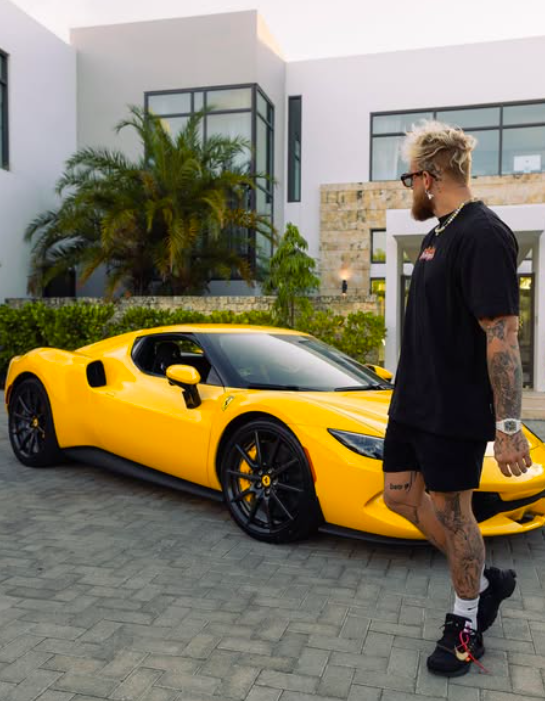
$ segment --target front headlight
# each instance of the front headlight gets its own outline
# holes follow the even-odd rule
[[[384,439],[358,433],[332,429],[327,430],[332,435],[347,448],[363,456],[379,460],[383,460]]]

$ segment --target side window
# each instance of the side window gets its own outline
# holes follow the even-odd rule
[[[162,335],[153,335],[145,338],[138,339],[133,350],[133,359],[138,368],[148,374],[166,377],[166,371],[170,365],[189,365],[197,369],[201,377],[202,384],[222,385],[221,380],[200,346],[191,337],[179,335],[168,336]]]

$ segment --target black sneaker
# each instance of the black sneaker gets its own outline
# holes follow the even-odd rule
[[[484,574],[489,582],[489,586],[484,592],[480,594],[477,619],[479,632],[483,633],[493,624],[497,616],[500,604],[512,595],[516,585],[516,573],[513,569],[501,570],[495,567],[490,567],[484,569]]]
[[[460,676],[466,674],[469,670],[472,662],[483,656],[485,652],[482,634],[469,627],[469,619],[450,613],[446,615],[442,638],[437,643],[436,650],[427,658],[427,668],[432,673],[448,677]]]

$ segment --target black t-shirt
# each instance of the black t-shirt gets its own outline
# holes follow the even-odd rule
[[[519,314],[519,299],[517,264],[518,243],[510,228],[480,201],[466,204],[454,220],[438,236],[433,229],[425,238],[412,277],[407,306],[399,365],[389,414],[393,420],[440,435],[479,440],[493,440],[495,436],[495,421],[492,391],[488,375],[486,355],[486,336],[477,319]],[[440,219],[443,224],[449,216]]]

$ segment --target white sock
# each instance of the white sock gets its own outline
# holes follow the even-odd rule
[[[483,565],[483,569],[481,574],[480,583],[480,589],[479,591],[481,595],[488,587],[489,585],[489,582],[485,575],[484,576],[485,565]]]
[[[479,597],[472,599],[462,599],[455,595],[455,600],[453,613],[456,615],[461,616],[470,620],[472,629],[477,631],[477,616],[479,600]]]

